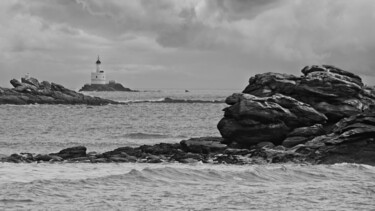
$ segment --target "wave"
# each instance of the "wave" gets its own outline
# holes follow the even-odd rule
[[[167,98],[154,99],[144,100],[137,100],[121,101],[119,102],[128,103],[223,103],[226,101],[222,100],[209,100],[191,99],[176,99],[167,97]]]

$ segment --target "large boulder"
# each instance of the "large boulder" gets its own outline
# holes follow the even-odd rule
[[[232,106],[224,109],[225,112],[224,117],[218,124],[218,129],[227,142],[235,142],[241,145],[247,146],[254,145],[261,142],[265,142],[269,141],[275,144],[280,144],[291,130],[297,127],[306,126],[310,126],[316,124],[323,123],[327,120],[326,116],[320,113],[310,106],[295,99],[281,94],[276,94],[269,97],[257,97],[253,95],[240,93],[236,93],[226,99],[226,103]]]
[[[326,115],[330,122],[336,122],[345,117],[353,115],[364,110],[368,109],[370,105],[375,104],[375,99],[374,90],[363,85],[361,78],[357,75],[330,65],[324,65],[322,66],[308,66],[302,69],[303,77],[298,77],[291,75],[275,73],[266,73],[256,75],[249,80],[249,84],[243,92],[261,97],[267,96],[271,96],[278,93],[292,97],[302,102],[309,104],[318,111]]]

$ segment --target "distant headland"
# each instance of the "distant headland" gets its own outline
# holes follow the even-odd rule
[[[112,80],[109,81],[109,83],[106,83],[106,76],[105,72],[101,68],[101,62],[99,56],[98,57],[96,63],[96,71],[91,73],[91,84],[86,84],[78,91],[88,91],[86,92],[95,91],[122,91],[131,92],[136,91],[125,87],[120,83],[116,83],[116,81]]]
[[[0,87],[0,104],[14,104],[18,105],[33,104],[77,104],[96,105],[119,104],[123,103],[118,102],[97,97],[93,97],[82,94],[68,89],[61,85],[55,83],[51,83],[47,81],[40,82],[36,79],[32,77],[28,74],[20,80],[14,79],[13,78],[10,82],[14,88],[10,89]]]

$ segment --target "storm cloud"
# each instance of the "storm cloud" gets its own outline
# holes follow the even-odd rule
[[[89,81],[89,73],[93,70],[96,57],[100,55],[103,62],[103,68],[108,72],[108,76],[134,88],[227,88],[242,89],[246,84],[248,78],[257,73],[272,71],[290,73],[298,75],[301,68],[306,65],[317,64],[332,64],[360,75],[368,84],[375,84],[375,26],[375,2],[371,0],[317,0],[313,1],[295,0],[162,0],[155,1],[145,0],[124,1],[116,0],[71,0],[67,1],[55,0],[30,1],[26,0],[2,0],[0,4],[0,56],[1,86],[8,86],[10,78],[17,78],[28,72],[36,77],[61,83],[75,89]]]

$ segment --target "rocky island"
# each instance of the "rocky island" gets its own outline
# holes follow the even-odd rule
[[[105,84],[86,84],[78,91],[80,92],[85,91],[83,92],[101,91],[119,91],[132,92],[136,92],[136,91],[129,88],[124,87],[121,83],[109,82],[111,83]]]
[[[0,88],[0,104],[14,104],[18,105],[31,104],[76,104],[97,105],[116,104],[120,104],[118,102],[97,97],[93,97],[81,94],[74,91],[68,89],[63,86],[58,84],[45,81],[40,82],[34,78],[29,78],[25,77],[20,81],[16,79],[12,79],[10,82],[14,88]]]
[[[364,85],[360,77],[350,72],[328,65],[321,66],[309,66],[302,69],[303,75],[299,77],[292,75],[276,73],[269,73],[259,74],[250,78],[249,84],[242,93],[236,93],[225,100],[229,107],[224,109],[224,118],[217,124],[222,137],[205,137],[188,139],[175,144],[162,143],[153,145],[145,145],[138,147],[123,147],[103,153],[91,152],[86,152],[86,147],[82,146],[68,148],[55,153],[43,154],[20,153],[0,158],[2,162],[87,162],[91,163],[106,162],[144,162],[149,163],[172,162],[188,163],[195,162],[211,163],[244,164],[284,163],[288,162],[312,164],[329,164],[346,162],[375,165],[375,89]]]

